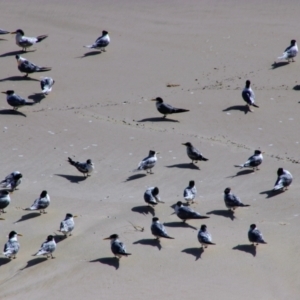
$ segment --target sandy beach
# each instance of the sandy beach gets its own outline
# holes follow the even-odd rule
[[[0,91],[13,90],[20,96],[33,101],[42,100],[33,106],[24,106],[14,113],[6,101],[6,95],[0,94],[1,179],[16,169],[23,174],[22,185],[11,194],[11,202],[0,222],[1,229],[0,246],[4,245],[10,231],[15,230],[24,236],[18,238],[21,248],[16,258],[11,261],[0,255],[0,299],[169,299],[298,299],[300,275],[299,259],[300,243],[299,165],[300,129],[299,117],[300,97],[300,55],[291,63],[273,64],[293,39],[299,40],[300,24],[300,2],[295,0],[281,1],[207,1],[119,1],[18,1],[12,0],[1,3],[0,28],[10,31],[22,28],[27,36],[50,35],[47,39],[35,45],[26,54],[16,45],[14,34],[0,35]],[[178,201],[183,201],[183,191],[191,179],[195,181],[198,193],[192,208],[211,218],[204,220],[189,220],[185,226],[174,213],[173,205]],[[159,187],[161,199],[166,202],[155,206],[155,214],[175,239],[156,242],[150,231],[153,214],[147,208],[142,195],[151,186]],[[38,65],[52,67],[50,72],[30,74],[28,80],[19,72],[15,58],[17,54]],[[222,194],[227,186],[251,207],[238,208],[234,214],[227,213]],[[272,191],[280,166],[293,174],[294,180],[288,191],[274,195]],[[57,246],[53,259],[32,257],[50,233],[56,236]],[[109,241],[102,240],[115,232],[132,255],[118,260],[112,254]],[[47,190],[52,199],[46,215],[26,210],[43,190]],[[247,113],[241,93],[247,79],[251,80],[259,108]],[[163,118],[151,98],[162,97],[165,102],[190,111]],[[160,152],[151,176],[144,171],[132,172],[151,149]],[[264,151],[264,160],[257,172],[236,168],[250,157],[256,149]],[[66,213],[77,215],[75,228],[72,236],[62,240],[58,228]],[[95,172],[87,179],[67,162],[68,156],[77,161],[94,160]],[[252,222],[261,230],[268,244],[251,247],[246,234]],[[103,53],[82,47],[92,44],[103,30],[109,31],[111,42]],[[182,143],[190,142],[210,160],[192,165]],[[203,250],[197,239],[198,229],[205,223],[216,245]],[[40,96],[40,76],[50,76],[56,81],[52,91],[45,99]]]

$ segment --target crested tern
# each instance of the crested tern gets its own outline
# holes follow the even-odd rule
[[[110,240],[111,242],[111,250],[115,257],[119,259],[120,258],[123,256],[127,256],[126,257],[132,253],[127,253],[126,248],[124,243],[123,243],[119,240],[119,236],[117,234],[113,234],[108,237],[103,239],[106,240]]]
[[[207,230],[207,226],[205,225],[201,225],[200,229],[197,236],[198,238],[199,243],[202,245],[202,248],[207,248],[208,245],[216,245],[216,244],[212,242],[212,238],[210,233]]]
[[[102,32],[102,36],[101,36],[98,38],[96,40],[92,45],[88,45],[84,46],[84,47],[92,49],[98,49],[105,52],[106,51],[105,48],[106,47],[109,45],[110,41],[110,39],[109,35],[107,31],[103,30]]]
[[[251,224],[253,225],[250,225],[250,228],[248,232],[248,238],[251,243],[253,243],[254,246],[260,244],[267,244],[267,242],[265,242],[262,233],[257,228],[255,224]]]
[[[5,177],[5,179],[0,182],[0,186],[4,188],[11,189],[9,190],[13,191],[21,184],[23,175],[18,171],[15,171]]]
[[[190,142],[186,142],[188,143],[184,143],[181,145],[185,145],[188,157],[192,160],[192,163],[197,163],[197,161],[208,161],[208,159],[204,157],[203,156],[200,151],[193,146]]]
[[[76,216],[71,215],[73,214],[67,213],[64,220],[60,223],[60,229],[58,231],[62,233],[67,237],[68,235],[71,236],[75,226],[74,218],[78,217]]]
[[[274,191],[281,190],[287,190],[288,188],[291,184],[293,180],[293,178],[292,174],[288,171],[283,169],[284,168],[279,168],[277,171],[277,175],[278,177],[276,181],[273,189]]]
[[[168,104],[164,103],[162,98],[158,97],[157,98],[150,100],[152,101],[156,101],[156,107],[159,112],[164,115],[163,118],[167,118],[165,117],[169,114],[178,113],[186,112],[190,111],[186,109],[176,108]]]
[[[249,107],[252,106],[259,108],[259,106],[255,104],[255,95],[251,87],[251,83],[250,80],[247,80],[245,86],[245,87],[242,92],[242,97],[247,104],[246,105],[249,111],[252,112],[254,111]]]
[[[155,165],[157,160],[156,154],[160,153],[152,150],[150,150],[149,153],[149,155],[140,162],[137,169],[133,171],[147,170],[146,171],[146,173],[153,174],[152,169]]]
[[[243,204],[240,199],[240,198],[235,195],[232,193],[231,192],[231,188],[229,187],[224,190],[224,201],[226,206],[229,210],[233,210],[233,211],[238,207],[248,207],[251,205]]]
[[[144,194],[144,199],[147,204],[153,207],[159,203],[164,203],[160,198],[158,194],[159,194],[159,190],[158,187],[148,187]]]
[[[179,218],[185,222],[190,219],[205,219],[210,218],[207,216],[203,216],[199,213],[192,209],[192,208],[184,206],[183,205],[181,201],[178,201],[175,206],[175,212]]]
[[[80,172],[84,174],[84,176],[88,177],[93,172],[94,168],[94,164],[93,164],[91,159],[89,159],[85,162],[77,162],[73,160],[69,157],[68,158],[68,162],[73,166]]]
[[[7,98],[7,103],[11,106],[12,106],[14,110],[18,110],[18,108],[25,106],[31,106],[35,104],[35,102],[30,102],[18,95],[12,90],[8,90],[4,92],[2,92],[2,93],[7,95],[6,100]]]
[[[151,233],[159,240],[161,238],[174,239],[174,238],[169,236],[166,230],[164,225],[163,224],[159,222],[159,218],[155,217],[152,220],[151,229]]]
[[[2,213],[5,213],[4,209],[10,204],[11,200],[9,193],[7,190],[0,190],[0,215],[2,211]]]
[[[248,159],[244,164],[239,165],[235,165],[236,167],[245,168],[253,168],[253,171],[258,170],[259,170],[258,167],[262,162],[263,160],[263,155],[261,154],[265,153],[259,150],[255,150],[253,155],[250,157]]]
[[[290,46],[286,48],[282,56],[281,56],[276,59],[283,60],[288,60],[289,63],[291,59],[292,62],[294,62],[294,57],[296,57],[298,53],[298,47],[296,41],[297,40],[291,40],[291,42]]]
[[[30,207],[24,210],[29,210],[31,211],[36,210],[40,210],[40,213],[46,213],[45,210],[50,204],[50,197],[48,193],[44,189],[40,195],[40,197],[35,200],[31,207]]]
[[[47,241],[43,242],[40,248],[37,253],[32,256],[40,256],[42,255],[47,257],[47,258],[51,257],[52,259],[54,258],[53,253],[56,249],[56,244],[54,236],[50,235],[49,235],[46,240]]]
[[[48,95],[52,90],[52,88],[55,82],[51,77],[43,77],[41,81],[40,80],[40,84],[42,91],[42,92],[44,95]]]
[[[17,239],[17,236],[22,236],[22,235],[14,231],[12,231],[9,233],[8,240],[4,246],[3,255],[10,259],[12,258],[16,259],[16,255],[19,251],[20,247],[20,245]]]
[[[196,181],[192,180],[190,181],[189,182],[189,186],[184,189],[183,196],[185,200],[186,200],[188,205],[191,203],[194,203],[194,200],[196,196],[197,192],[196,185],[195,187],[195,182]]]
[[[18,68],[21,73],[26,73],[25,77],[29,76],[27,75],[35,72],[42,72],[49,71],[53,68],[49,67],[41,67],[34,64],[24,58],[19,55],[17,55],[15,56],[18,64]]]

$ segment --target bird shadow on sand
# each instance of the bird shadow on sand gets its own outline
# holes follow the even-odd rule
[[[173,122],[180,123],[178,122],[180,121],[171,119],[160,117],[154,117],[150,118],[147,118],[136,121],[139,122]]]
[[[4,53],[0,55],[0,59],[2,57],[13,56],[25,53],[21,50],[17,50],[19,51],[12,51]],[[35,50],[31,51],[26,51],[29,52],[34,52]]]
[[[101,258],[89,261],[90,262],[99,262],[103,264],[108,265],[114,267],[117,271],[119,268],[119,259],[118,259],[115,257],[103,257],[105,258]]]
[[[126,182],[142,178],[148,175],[144,174],[134,174],[136,175],[132,175],[128,177],[125,181]]]
[[[14,224],[17,223],[24,221],[41,216],[41,214],[37,212],[33,212],[22,216],[19,220],[15,221]]]
[[[138,206],[134,207],[131,209],[133,212],[137,212],[144,215],[151,214],[153,216],[155,216],[155,211],[153,207],[146,205],[142,205],[144,206]]]
[[[157,247],[159,251],[160,249],[161,251],[162,247],[159,240],[157,239],[143,239],[139,240],[133,243],[134,244],[138,244],[151,246],[156,247]]]
[[[242,245],[238,245],[232,248],[233,250],[237,250],[245,252],[251,254],[254,258],[256,255],[256,247],[250,244],[244,244]]]
[[[77,175],[70,175],[60,174],[56,174],[54,175],[59,176],[64,178],[68,180],[72,183],[78,183],[87,179],[88,178],[83,176]]]
[[[289,65],[289,62],[275,62],[271,65],[272,67],[272,69],[276,69],[280,67],[285,67],[283,66]]]
[[[21,270],[23,270],[34,266],[43,262],[47,261],[48,259],[45,257],[38,257],[36,258],[35,258],[31,260],[28,261],[26,266],[20,269]]]
[[[271,198],[278,195],[283,193],[284,192],[283,190],[279,190],[275,191],[273,189],[271,190],[267,190],[259,193],[261,194],[265,194],[268,196],[265,198]]]
[[[193,163],[179,163],[181,164],[177,164],[166,166],[168,168],[173,168],[188,169],[200,170],[200,168],[196,165]]]
[[[33,94],[29,96],[28,95],[28,99],[30,99],[34,101],[35,103],[39,103],[44,99],[46,98],[44,94],[42,93],[36,93],[34,94]]]
[[[247,170],[242,170],[237,172],[235,175],[229,176],[226,178],[232,178],[240,176],[249,174],[252,173],[250,174],[255,174],[255,173],[254,171],[250,169],[245,169]]]
[[[235,106],[231,106],[223,110],[225,112],[233,110],[236,110],[244,112],[246,115],[249,111],[249,110],[246,105],[233,105]]]
[[[19,111],[11,109],[2,109],[4,110],[0,110],[0,115],[16,115],[20,116],[27,117],[25,114]]]
[[[183,228],[191,228],[195,230],[197,230],[197,228],[185,222],[167,222],[169,223],[164,223],[164,226],[176,228],[182,227]]]
[[[29,81],[39,81],[38,79],[30,78],[31,77],[19,76],[12,76],[8,77],[5,78],[1,79],[0,78],[0,82],[9,81],[26,81],[24,80]]]
[[[231,210],[214,210],[206,213],[208,214],[206,215],[211,215],[211,214],[219,216],[221,216],[231,219],[232,221],[237,218],[234,216],[234,212]]]
[[[90,51],[86,53],[81,56],[75,58],[84,58],[92,56],[99,55],[103,52],[101,51]]]
[[[10,262],[11,260],[11,259],[4,257],[6,258],[1,257],[0,260],[0,268],[3,264],[4,265]]]
[[[293,90],[298,91],[300,91],[300,85],[295,85],[293,88]]]
[[[202,247],[197,247],[199,248],[194,247],[196,248],[187,248],[181,251],[181,252],[189,254],[194,256],[195,257],[195,261],[197,261],[200,257],[201,259],[201,256],[204,251]]]

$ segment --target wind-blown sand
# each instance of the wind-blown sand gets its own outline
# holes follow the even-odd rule
[[[292,39],[300,40],[299,1],[176,1],[56,1],[13,1],[2,2],[0,12],[1,28],[12,31],[22,28],[27,36],[50,35],[47,39],[33,47],[36,51],[20,55],[39,65],[53,67],[51,72],[30,75],[31,80],[22,79],[14,57],[19,51],[12,35],[0,35],[0,91],[13,89],[21,96],[31,99],[39,99],[39,76],[52,76],[56,81],[52,93],[35,106],[21,108],[18,113],[10,113],[3,93],[0,107],[1,178],[18,169],[25,177],[19,189],[11,195],[12,201],[3,217],[0,243],[5,244],[9,231],[14,230],[24,235],[19,238],[21,246],[17,259],[9,262],[2,256],[0,260],[0,299],[121,299],[298,299],[300,278],[299,265],[299,142],[299,76],[300,56],[294,63],[271,66]],[[48,234],[54,233],[67,212],[78,215],[73,236],[58,243],[53,261],[32,257]],[[158,186],[163,203],[155,207],[155,215],[159,217],[175,240],[162,240],[160,250],[150,231],[152,214],[144,214],[143,192],[150,186]],[[198,191],[197,203],[191,206],[201,213],[209,215],[211,219],[188,221],[189,226],[182,226],[173,211],[172,205],[183,199],[182,194],[190,179],[195,180]],[[288,170],[294,175],[294,182],[287,192],[269,198],[279,166]],[[190,112],[174,115],[163,121],[150,99],[159,96],[176,107],[189,108]],[[251,207],[237,209],[234,219],[230,218],[223,201],[223,190],[228,187]],[[109,242],[102,239],[117,232],[132,255],[117,262],[112,255]],[[50,193],[51,203],[45,215],[34,215],[21,209],[31,205],[44,188]],[[161,152],[152,175],[131,172],[151,149]],[[259,108],[245,115],[241,91],[247,79],[251,79]],[[258,147],[264,151],[264,160],[258,173],[241,171],[233,165],[244,163]],[[88,180],[66,162],[68,156],[80,161],[92,158],[97,170]],[[103,30],[110,31],[111,42],[105,53],[99,54],[82,47],[91,44]],[[253,250],[246,236],[251,223],[256,223],[268,243]],[[197,239],[198,229],[205,222],[216,244],[202,252]],[[182,143],[189,142],[198,148],[209,161],[192,166]],[[129,222],[144,228],[144,232],[136,231]],[[177,84],[181,86],[168,88],[166,84]]]

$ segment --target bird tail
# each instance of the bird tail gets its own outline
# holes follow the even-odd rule
[[[246,204],[242,204],[239,206],[244,207],[249,207],[251,205]]]
[[[76,162],[75,164],[75,160],[74,162],[70,157],[68,157],[68,161],[71,165],[75,166]]]
[[[245,166],[242,164],[240,165],[235,165],[233,166],[243,168]]]
[[[47,95],[51,90],[51,88],[47,86],[45,87],[44,88],[42,91],[43,94]]]
[[[37,43],[41,42],[43,40],[49,36],[47,35],[41,35],[37,37]]]
[[[174,108],[174,109],[173,113],[177,113],[188,112],[189,110],[177,108]]]
[[[284,186],[281,184],[277,184],[279,185],[275,185],[273,189],[275,191],[277,191],[283,188]]]
[[[36,71],[38,72],[42,72],[49,71],[53,68],[49,67],[39,67],[40,68]]]
[[[281,56],[276,59],[281,60],[288,59],[288,53],[286,52],[284,52],[282,56]]]
[[[133,254],[130,253],[125,253],[126,256],[131,255]]]
[[[203,156],[201,160],[204,161],[208,161],[208,159],[204,157]]]
[[[93,49],[91,48],[94,48],[93,45],[86,45],[82,47]]]
[[[170,239],[176,239],[174,237],[166,236],[165,237],[165,238]]]

